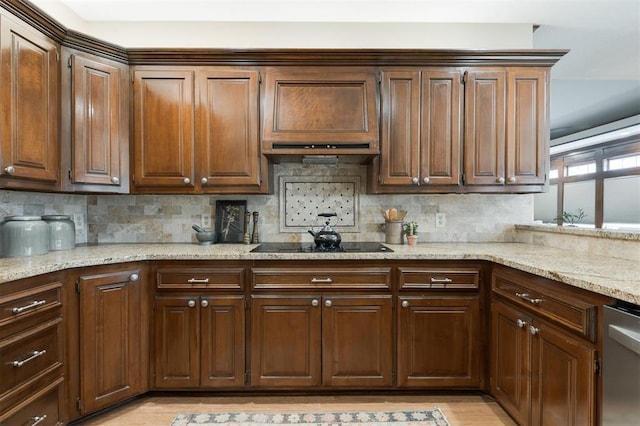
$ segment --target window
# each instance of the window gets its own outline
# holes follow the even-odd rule
[[[556,154],[550,157],[550,189],[548,193],[534,195],[534,219],[549,223],[556,223],[558,217],[565,217],[564,223],[576,220],[576,226],[626,230],[640,230],[640,134],[602,144]]]

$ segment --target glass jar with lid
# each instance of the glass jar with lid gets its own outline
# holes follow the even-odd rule
[[[75,247],[75,224],[68,215],[45,215],[41,217],[48,224],[48,238],[49,250],[55,251],[58,250],[67,250]]]

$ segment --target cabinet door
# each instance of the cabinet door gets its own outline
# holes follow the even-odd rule
[[[101,185],[121,187],[124,183],[128,189],[128,175],[121,163],[121,155],[127,155],[126,148],[128,144],[123,145],[121,139],[122,126],[126,127],[128,123],[121,113],[121,69],[96,57],[92,59],[83,55],[73,54],[71,58],[71,71],[72,75],[71,86],[71,133],[72,147],[71,179],[73,184]]]
[[[194,99],[193,72],[188,70],[136,70],[134,74],[134,125],[135,129],[134,150],[134,183],[136,187],[150,187],[169,188],[179,192],[192,192],[194,185]]]
[[[58,75],[58,47],[53,41],[20,21],[0,15],[0,100],[2,107],[0,118],[0,186],[17,188],[56,189],[59,179],[59,166],[58,129],[59,116]]]
[[[79,277],[78,283],[80,291],[80,342],[82,415],[114,404],[146,390],[143,371],[149,365],[145,359],[149,356],[143,352],[144,323],[141,317],[142,289],[139,269],[91,275],[83,275]]]
[[[245,357],[244,296],[216,296],[214,297],[201,297],[200,301],[201,333],[201,340],[200,387],[240,387],[244,385]]]
[[[258,111],[259,99],[258,71],[212,71],[208,70],[198,73],[199,113],[199,121],[198,152],[201,159],[200,180],[203,190],[210,188],[214,191],[226,186],[246,187],[255,189],[261,186],[261,161],[259,135],[259,115]]]
[[[530,384],[529,373],[531,366],[531,343],[528,328],[531,323],[531,318],[501,302],[494,302],[491,307],[492,317],[492,345],[491,358],[492,362],[491,383],[491,393],[500,403],[505,410],[520,424],[529,424],[530,400]]]
[[[323,298],[322,338],[323,385],[334,387],[387,387],[392,385],[393,333],[391,296],[328,296]]]
[[[414,296],[403,296],[399,298],[398,319],[398,387],[434,387],[443,388],[460,387],[471,388],[480,386],[480,367],[481,359],[479,327],[480,321],[478,296],[458,296],[452,297],[436,296],[430,297]]]
[[[381,144],[381,154],[379,158],[379,175],[378,182],[382,185],[415,185],[419,182],[413,180],[419,177],[420,163],[419,145],[420,113],[420,71],[386,71],[382,73],[381,96],[382,101]]]
[[[532,337],[532,412],[531,425],[589,425],[596,424],[595,393],[596,389],[595,380],[595,371],[596,353],[594,349],[583,344],[572,335],[548,324],[536,322],[530,332],[535,333]]]
[[[155,302],[154,324],[155,330],[155,387],[160,389],[165,388],[195,388],[199,386],[200,356],[199,352],[200,318],[198,305],[199,301],[198,297],[186,296],[182,297],[156,297]]]
[[[265,387],[304,387],[317,386],[321,384],[321,309],[318,297],[306,296],[278,297],[253,296],[251,303],[251,385]]]
[[[506,151],[507,166],[506,183],[510,185],[533,184],[545,184],[549,155],[548,148],[549,144],[548,113],[548,70],[534,69],[511,70],[508,74],[507,133]]]
[[[436,185],[440,184],[457,185],[460,180],[460,147],[462,95],[461,88],[461,75],[460,71],[435,70],[428,70],[422,72],[422,83],[420,149],[420,185]]]
[[[505,115],[506,103],[506,71],[486,71],[470,70],[467,75],[465,86],[464,155],[464,165],[465,185],[503,185],[505,181],[505,147],[506,119]]]

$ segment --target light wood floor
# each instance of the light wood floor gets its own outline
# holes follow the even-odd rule
[[[451,426],[494,426],[507,425],[511,426],[516,425],[495,401],[482,395],[430,395],[426,396],[406,395],[370,395],[342,396],[221,396],[208,397],[196,396],[147,396],[98,416],[75,424],[86,426],[140,426],[147,425],[160,426],[169,426],[176,413],[209,413],[242,411],[253,412],[297,412],[414,410],[438,407],[442,410]]]

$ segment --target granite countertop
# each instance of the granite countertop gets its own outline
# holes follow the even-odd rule
[[[426,243],[412,247],[404,245],[387,245],[395,251],[388,253],[249,253],[257,245],[225,244],[202,246],[194,244],[114,244],[78,247],[71,250],[54,252],[38,256],[18,258],[0,258],[0,283],[70,268],[146,260],[222,260],[353,259],[458,260],[484,260],[511,267],[568,284],[577,287],[640,305],[640,262],[601,256],[574,255],[571,251],[520,243]]]

